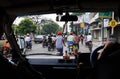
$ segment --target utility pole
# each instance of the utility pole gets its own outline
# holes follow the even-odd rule
[[[104,19],[102,17],[101,22],[101,26],[102,24],[101,29],[102,40],[102,43],[104,43]]]
[[[115,34],[114,33],[114,28],[112,28],[111,35]],[[114,18],[114,12],[112,12],[112,21]]]

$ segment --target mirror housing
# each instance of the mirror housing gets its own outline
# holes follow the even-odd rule
[[[78,19],[79,18],[75,15],[63,15],[60,20],[61,21],[77,21]]]
[[[59,14],[56,18],[56,21],[65,21],[63,22],[70,21],[77,21],[78,19],[79,18],[75,15],[69,15],[69,13],[67,11],[65,15],[60,15],[59,17]]]

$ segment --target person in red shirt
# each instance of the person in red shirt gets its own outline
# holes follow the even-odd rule
[[[76,45],[79,50],[79,46],[80,38],[76,33],[74,37],[74,41],[75,47]]]

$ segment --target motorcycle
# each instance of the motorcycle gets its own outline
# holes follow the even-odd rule
[[[43,48],[47,46],[47,41],[45,40],[43,40],[42,45]]]
[[[48,51],[51,51],[51,43],[48,43]]]
[[[70,44],[69,48],[71,53],[72,51],[73,53],[73,44]]]
[[[92,52],[92,48],[93,46],[92,41],[89,41],[86,43],[90,51],[91,52]]]
[[[31,41],[26,41],[26,48],[28,49],[32,49],[32,46]]]
[[[48,51],[51,51],[51,49],[54,50],[55,48],[55,42],[51,42],[53,43],[48,43]]]

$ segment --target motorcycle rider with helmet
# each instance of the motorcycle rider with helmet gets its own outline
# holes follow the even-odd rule
[[[26,48],[31,49],[32,47],[32,42],[29,34],[28,32],[25,38],[26,46]]]

